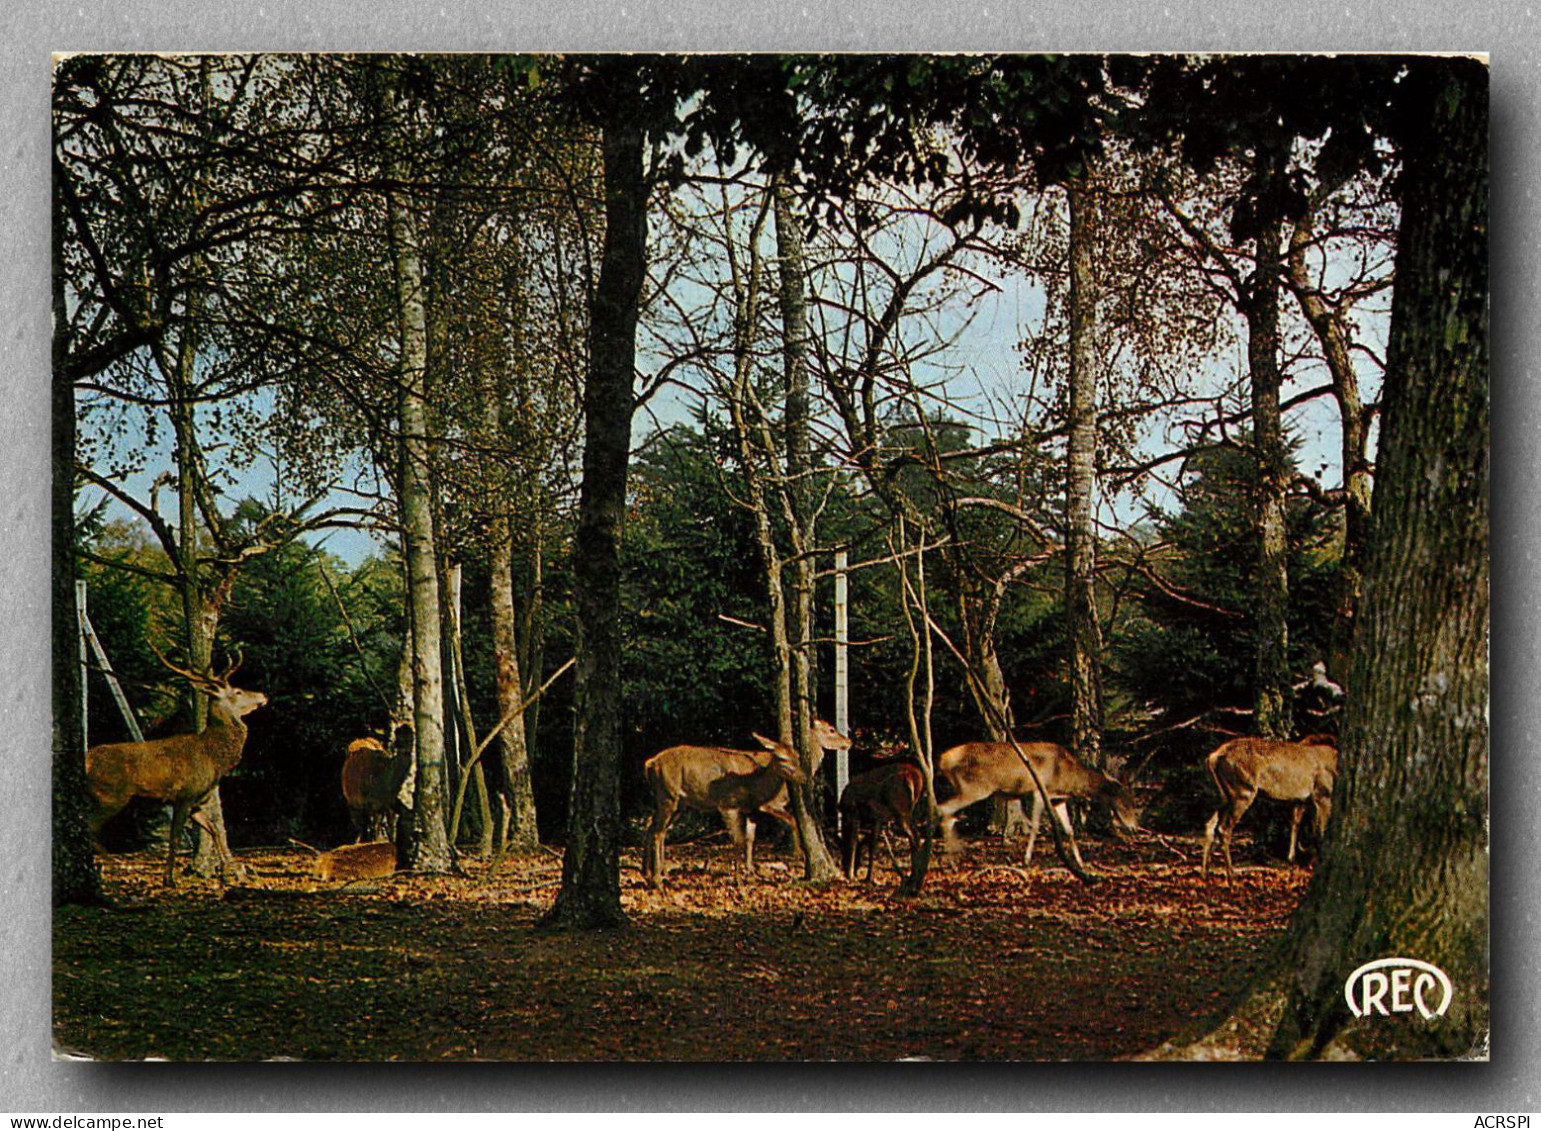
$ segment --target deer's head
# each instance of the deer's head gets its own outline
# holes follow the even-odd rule
[[[236,687],[229,680],[241,665],[243,659],[239,652],[222,673],[200,672],[178,666],[170,662],[152,644],[151,649],[166,668],[186,680],[196,689],[210,697],[216,708],[236,719],[240,719],[266,704],[269,700],[265,693]]]

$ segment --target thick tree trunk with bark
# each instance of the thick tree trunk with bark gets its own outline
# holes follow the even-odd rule
[[[1488,1032],[1488,774],[1489,450],[1487,267],[1487,71],[1473,60],[1432,58],[1412,65],[1403,120],[1417,132],[1401,140],[1403,200],[1374,509],[1332,817],[1311,886],[1273,963],[1226,1022],[1190,1052],[1227,1048],[1285,1058],[1348,1054],[1403,1058],[1485,1055]],[[1344,979],[1363,962],[1396,955],[1432,963],[1447,972],[1454,990],[1448,1013],[1430,1020],[1417,1011],[1355,1019],[1344,1004]]]
[[[53,336],[51,403],[51,540],[52,804],[52,893],[54,906],[96,904],[102,901],[100,880],[87,827],[85,748],[81,712],[82,671],[80,666],[73,514],[76,426],[73,382],[66,375],[68,315],[62,254],[63,238],[56,205],[53,239],[52,290]]]
[[[388,200],[390,231],[395,270],[402,343],[400,386],[398,397],[398,489],[412,626],[413,658],[413,716],[417,755],[410,865],[416,872],[445,873],[453,866],[445,821],[448,789],[445,755],[443,670],[438,572],[430,486],[427,396],[427,331],[422,267],[413,219],[405,202],[393,191]]]
[[[1290,736],[1290,675],[1288,659],[1288,592],[1286,506],[1289,466],[1284,444],[1279,397],[1281,378],[1279,363],[1279,304],[1282,274],[1280,197],[1287,151],[1281,146],[1264,146],[1255,160],[1263,164],[1259,182],[1255,269],[1247,289],[1244,313],[1248,328],[1248,354],[1252,399],[1253,437],[1258,467],[1257,528],[1259,542],[1255,622],[1256,729],[1259,736],[1284,740]]]
[[[1066,493],[1066,600],[1073,753],[1089,765],[1102,766],[1101,737],[1103,718],[1100,670],[1102,642],[1095,590],[1096,562],[1095,499],[1097,447],[1097,400],[1099,360],[1095,325],[1096,299],[1093,247],[1096,228],[1095,197],[1084,176],[1073,179],[1068,187],[1070,222],[1070,358]]]
[[[573,565],[574,594],[577,611],[574,760],[561,888],[552,909],[541,922],[548,927],[607,928],[626,925],[619,898],[620,766],[622,691],[620,613],[621,549],[634,396],[635,334],[645,267],[647,187],[644,179],[642,130],[633,117],[637,92],[635,79],[618,83],[602,129],[606,226],[601,267],[592,304],[589,368],[584,392],[585,447]]]

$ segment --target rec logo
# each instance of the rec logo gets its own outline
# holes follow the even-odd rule
[[[1355,969],[1345,981],[1344,997],[1355,1018],[1373,1015],[1388,1016],[1394,1013],[1411,1013],[1416,1009],[1426,1020],[1445,1014],[1453,995],[1452,983],[1445,972],[1431,963],[1404,957],[1390,957],[1369,962]]]

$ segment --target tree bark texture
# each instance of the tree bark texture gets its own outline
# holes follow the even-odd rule
[[[446,873],[453,863],[445,824],[448,782],[445,763],[444,700],[439,587],[430,483],[427,389],[427,330],[422,267],[413,217],[398,191],[387,197],[401,331],[401,368],[398,398],[398,492],[412,621],[413,713],[417,755],[410,865],[416,871]]]
[[[592,304],[589,368],[584,392],[585,440],[578,520],[572,566],[577,619],[574,758],[561,889],[543,923],[548,927],[609,928],[626,924],[619,897],[620,765],[622,694],[621,653],[621,550],[634,397],[635,335],[645,267],[647,190],[643,171],[643,134],[625,95],[637,95],[634,78],[630,90],[611,101],[602,128],[606,223],[601,266]]]
[[[1279,303],[1283,265],[1280,247],[1280,198],[1287,152],[1281,145],[1262,146],[1256,159],[1260,164],[1255,268],[1247,290],[1244,315],[1248,326],[1248,354],[1252,399],[1253,435],[1258,467],[1257,528],[1259,544],[1257,564],[1255,641],[1256,725],[1258,736],[1279,739],[1290,738],[1290,676],[1288,656],[1288,594],[1286,506],[1289,466],[1284,444],[1280,406]]]
[[[517,617],[513,593],[513,547],[511,523],[507,510],[500,504],[493,519],[490,531],[491,614],[497,707],[499,719],[523,702],[524,691],[517,640]],[[501,803],[499,851],[526,854],[538,850],[539,844],[524,713],[512,717],[497,739],[500,768]]]
[[[1073,753],[1089,765],[1102,766],[1101,737],[1103,717],[1101,670],[1102,642],[1095,590],[1096,566],[1095,492],[1096,488],[1098,367],[1094,246],[1096,228],[1095,197],[1084,176],[1075,178],[1068,187],[1070,275],[1070,359],[1066,491],[1066,600]]]
[[[74,489],[76,426],[73,382],[66,375],[68,319],[59,209],[56,204],[54,218],[52,277],[53,333],[51,403],[51,568],[52,776],[52,894],[54,906],[96,904],[102,901],[100,878],[88,832],[81,688],[84,674],[79,663],[74,530]]]
[[[817,658],[815,648],[815,519],[812,498],[808,368],[807,277],[802,230],[790,188],[779,182],[772,187],[779,268],[779,303],[783,335],[783,372],[785,384],[785,460],[791,516],[791,539],[794,555],[794,626],[793,685],[795,722],[805,765],[812,765],[808,736],[817,711]],[[818,795],[810,789],[806,800],[815,801]]]
[[[1441,59],[1416,63],[1407,80],[1413,136],[1403,138],[1403,201],[1372,527],[1352,663],[1333,813],[1312,884],[1269,973],[1210,1040],[1266,1027],[1271,1057],[1311,1057],[1346,1052],[1379,1057],[1418,1058],[1485,1055],[1488,1032],[1488,756],[1489,452],[1487,260],[1487,69],[1473,60]],[[1416,1012],[1356,1020],[1344,1005],[1344,979],[1363,962],[1391,955],[1419,959],[1443,968],[1455,987],[1450,1011],[1429,1021]]]
[[[199,531],[197,495],[202,468],[196,442],[196,426],[192,388],[196,355],[196,326],[201,305],[196,296],[196,283],[190,292],[188,313],[180,334],[177,355],[167,374],[173,392],[172,412],[178,492],[178,557],[188,661],[191,670],[205,672],[212,670],[214,644],[223,603],[224,587],[217,584],[211,589],[199,559]],[[218,785],[199,808],[210,831],[193,821],[195,849],[188,873],[203,877],[220,876],[227,881],[240,878],[244,872],[229,850]],[[196,734],[206,727],[208,702],[201,692],[189,688],[191,728]],[[230,875],[224,874],[229,861]]]

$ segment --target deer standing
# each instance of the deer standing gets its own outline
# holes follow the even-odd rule
[[[958,745],[942,753],[937,760],[937,777],[949,785],[953,794],[938,806],[948,851],[954,851],[956,814],[963,809],[995,795],[1032,801],[1024,866],[1030,865],[1045,803],[1033,776],[1042,784],[1079,867],[1085,867],[1077,846],[1066,803],[1070,797],[1100,801],[1110,807],[1116,824],[1130,832],[1139,831],[1138,814],[1131,791],[1121,782],[1079,762],[1063,746],[1048,742],[1025,742],[1016,744],[1034,767],[1031,773],[1012,743],[977,742]]]
[[[156,652],[162,663],[211,699],[208,723],[201,733],[176,735],[153,740],[99,745],[86,750],[87,782],[93,805],[89,820],[92,837],[100,848],[100,829],[137,797],[172,805],[172,812],[164,884],[175,887],[174,866],[177,845],[189,816],[213,837],[224,866],[234,861],[228,847],[199,809],[227,773],[240,761],[248,731],[241,719],[267,702],[266,694],[234,687],[228,681],[242,661],[238,658],[220,675],[198,673],[175,667]]]
[[[1292,805],[1288,861],[1294,863],[1297,844],[1298,828],[1308,803],[1313,807],[1318,837],[1324,832],[1331,809],[1331,797],[1337,773],[1338,752],[1328,736],[1311,736],[1296,743],[1258,738],[1240,738],[1225,743],[1206,757],[1208,768],[1222,801],[1206,824],[1201,874],[1207,876],[1210,852],[1217,827],[1221,830],[1228,883],[1233,879],[1232,842],[1234,828],[1258,794]]]
[[[359,842],[369,839],[380,839],[380,826],[384,824],[384,839],[393,839],[393,826],[398,807],[398,794],[412,766],[411,728],[401,727],[396,730],[395,752],[388,751],[377,738],[369,737],[355,740],[349,744],[341,775],[342,789]]]
[[[886,824],[897,824],[909,841],[912,861],[920,845],[912,812],[925,790],[924,777],[920,769],[912,764],[905,762],[882,765],[850,780],[840,798],[842,866],[848,880],[854,880],[859,866],[862,847],[865,843],[868,864],[866,880],[870,883],[873,875],[876,837],[881,829],[887,846]]]
[[[793,834],[794,851],[800,851],[801,844],[795,821],[788,809],[787,781],[803,785],[808,779],[795,749],[776,740],[755,734],[765,751],[749,751],[683,744],[665,749],[646,761],[643,772],[653,793],[655,808],[642,868],[652,887],[662,888],[665,834],[681,807],[719,811],[734,842],[744,844],[746,870],[753,873],[754,823],[745,820],[746,814],[763,813],[786,824]],[[816,720],[810,728],[815,773],[824,751],[849,748],[851,741],[823,720]]]

